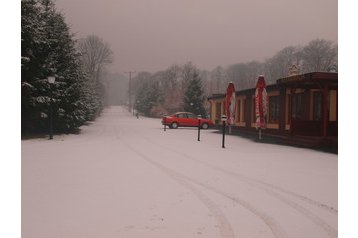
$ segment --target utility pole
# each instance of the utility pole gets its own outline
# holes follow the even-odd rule
[[[129,75],[129,94],[128,92],[129,96],[129,112],[133,111],[132,110],[131,99],[131,77],[132,73],[137,73],[134,71],[128,71],[130,72],[125,72],[123,73],[128,73]]]

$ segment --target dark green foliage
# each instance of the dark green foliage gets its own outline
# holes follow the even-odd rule
[[[193,77],[188,83],[187,89],[186,90],[184,94],[184,111],[192,112],[192,113],[206,117],[207,115],[206,111],[204,107],[204,103],[205,99],[202,87],[202,83],[197,73],[195,73]]]
[[[142,85],[138,91],[138,93],[136,97],[135,106],[135,107],[138,111],[144,115],[148,116],[152,116],[151,113],[151,109],[152,111],[153,107],[163,103],[163,95],[157,82],[147,82]]]
[[[94,86],[89,83],[88,77],[82,69],[79,55],[76,50],[75,43],[62,15],[56,11],[54,4],[51,0],[21,0],[21,42],[21,86],[22,102],[21,100],[22,130],[22,134],[33,133],[43,133],[48,131],[49,125],[49,111],[52,97],[54,130],[58,132],[68,132],[82,125],[88,120],[93,120],[98,113],[99,104],[95,94]],[[50,85],[47,80],[47,76],[56,76],[56,84]]]

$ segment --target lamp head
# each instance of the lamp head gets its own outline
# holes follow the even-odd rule
[[[54,83],[56,78],[54,77],[56,76],[48,76],[48,78],[47,78],[49,83],[52,84]]]

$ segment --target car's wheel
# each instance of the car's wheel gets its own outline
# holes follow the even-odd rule
[[[171,122],[171,128],[173,129],[177,129],[178,127],[178,123],[177,122],[173,122],[172,124]]]
[[[201,127],[203,128],[201,129],[208,129],[209,127],[210,126],[206,123],[203,123]]]

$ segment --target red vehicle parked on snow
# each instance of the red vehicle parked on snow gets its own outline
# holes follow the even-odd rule
[[[197,127],[199,122],[199,118],[195,114],[188,112],[178,112],[168,116],[164,116],[162,119],[162,124],[165,125],[169,126],[169,128],[175,129],[179,127]],[[202,129],[207,129],[211,126],[213,126],[213,124],[211,120],[203,118],[200,118],[200,124]]]

